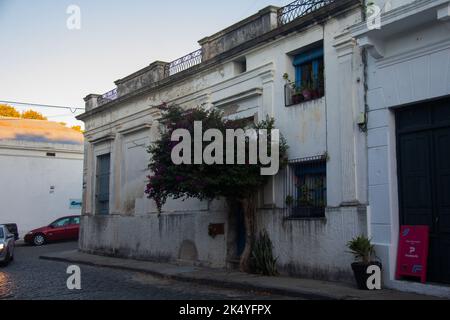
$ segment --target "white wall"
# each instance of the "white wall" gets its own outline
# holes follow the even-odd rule
[[[429,287],[417,285],[405,285],[395,281],[395,274],[399,225],[399,214],[395,122],[394,112],[396,107],[448,95],[450,94],[450,22],[437,21],[437,14],[433,13],[432,20],[425,24],[412,27],[404,26],[404,30],[400,33],[386,36],[382,41],[378,42],[378,46],[383,48],[384,57],[378,58],[368,55],[368,90],[367,94],[369,111],[368,120],[369,201],[371,209],[371,217],[370,221],[373,240],[376,244],[377,253],[383,259],[386,284],[403,290],[411,290],[434,293],[438,292]]]
[[[29,231],[35,228],[47,225],[57,218],[63,216],[80,214],[81,209],[70,209],[70,199],[81,199],[83,156],[81,152],[75,153],[48,150],[17,150],[0,148],[0,223],[17,223],[21,239]],[[46,152],[56,152],[57,157],[46,157]],[[55,186],[54,193],[49,192],[51,186]]]

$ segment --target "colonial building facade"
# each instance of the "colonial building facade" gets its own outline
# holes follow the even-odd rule
[[[450,296],[449,288],[441,284],[450,283],[450,99],[450,0],[429,0],[378,0],[374,3],[382,10],[378,25],[362,23],[353,27],[351,31],[359,46],[367,51],[367,101],[368,123],[368,188],[370,208],[369,233],[376,245],[377,252],[384,264],[384,281],[391,287]],[[428,282],[434,284],[425,284],[397,281],[395,276],[400,225],[426,225],[430,227],[430,249],[428,263]]]
[[[346,244],[351,238],[367,232],[367,169],[366,136],[362,119],[364,112],[364,65],[361,51],[352,37],[349,28],[363,20],[361,2],[353,0],[329,1],[308,1],[300,0],[282,8],[268,7],[240,22],[199,41],[201,49],[170,63],[158,61],[116,82],[117,88],[104,95],[92,94],[86,97],[86,112],[78,118],[86,123],[83,215],[80,239],[81,251],[160,261],[181,261],[220,268],[235,266],[245,244],[240,212],[230,212],[223,201],[201,202],[195,199],[167,202],[160,217],[154,202],[146,198],[145,189],[149,157],[147,147],[158,138],[160,113],[156,107],[163,103],[179,105],[186,109],[199,106],[221,109],[226,117],[246,119],[256,122],[269,116],[274,117],[289,146],[289,165],[269,182],[259,195],[257,222],[259,230],[266,229],[272,239],[280,270],[284,273],[324,279],[352,280],[350,265],[354,257],[347,253]]]

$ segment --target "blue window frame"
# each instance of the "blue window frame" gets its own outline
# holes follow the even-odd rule
[[[295,68],[295,84],[297,88],[305,89],[306,88],[320,91],[318,95],[323,96],[324,82],[323,74],[324,66],[324,52],[323,47],[321,47],[302,53],[298,55],[294,58],[293,64]]]
[[[312,217],[310,218],[324,217],[327,200],[326,195],[327,191],[326,180],[326,160],[322,159],[312,161],[296,163],[291,164],[291,169],[293,172],[294,188],[293,196],[295,201],[291,209],[291,217]]]

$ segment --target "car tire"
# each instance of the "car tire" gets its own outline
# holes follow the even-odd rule
[[[42,234],[38,234],[33,237],[32,241],[35,246],[40,246],[44,245],[46,241],[44,235]]]
[[[6,267],[9,263],[11,261],[11,257],[10,256],[9,251],[7,251],[6,254],[4,261],[0,263],[1,268],[2,267]]]

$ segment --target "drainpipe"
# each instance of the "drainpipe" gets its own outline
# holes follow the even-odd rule
[[[364,108],[365,124],[363,130],[367,135],[368,114],[368,110],[369,112],[367,95],[368,91],[368,52],[366,48],[363,48],[361,53],[362,57],[363,69],[363,88],[364,92],[363,94]],[[371,217],[371,208],[369,200],[369,195],[368,186],[367,184],[366,193],[366,197],[368,204],[366,208],[366,218],[368,238],[370,239],[372,238]],[[362,11],[361,13],[362,21],[367,21],[367,14],[366,10],[367,6],[367,0],[361,0],[362,6]],[[368,170],[369,166],[368,161],[368,156],[366,159],[366,174],[368,178]],[[366,151],[367,149],[367,138],[366,140]]]

